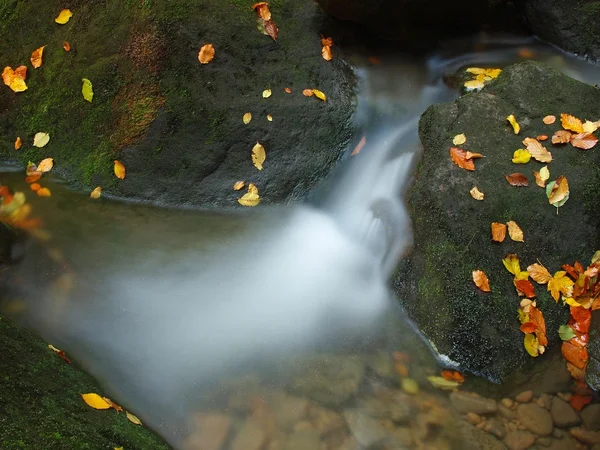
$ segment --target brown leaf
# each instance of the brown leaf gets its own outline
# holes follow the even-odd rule
[[[597,144],[598,140],[592,133],[581,133],[572,136],[571,143],[572,146],[580,149],[587,150],[593,148]]]
[[[561,123],[564,129],[572,131],[576,133],[583,133],[583,125],[581,120],[569,114],[561,113]]]
[[[265,30],[268,35],[274,40],[277,40],[278,34],[278,28],[272,19],[267,21],[265,21]]]
[[[287,94],[291,94],[292,92],[291,88],[287,87],[285,88],[284,89],[284,90]]]
[[[201,64],[206,64],[210,63],[213,59],[215,55],[215,50],[213,45],[211,44],[206,44],[201,47],[201,48],[198,54],[198,59]]]
[[[303,95],[307,97],[310,97],[314,95],[313,91],[311,90],[313,89],[304,89],[303,91]]]
[[[544,147],[535,139],[531,138],[524,138],[523,143],[527,148],[527,149],[533,158],[540,162],[548,163],[552,161],[552,156],[550,152]]]
[[[525,187],[529,185],[528,179],[522,174],[520,173],[514,173],[509,175],[505,175],[505,178],[510,185],[519,187],[520,186],[525,186]]]
[[[491,224],[492,240],[498,242],[503,242],[506,236],[507,227],[505,224],[496,222],[492,222]]]
[[[267,2],[260,2],[253,5],[252,8],[257,11],[258,15],[264,20],[267,21],[271,19],[271,13],[269,9],[268,4]]]
[[[322,46],[332,46],[333,44],[333,40],[331,37],[325,38],[325,37],[321,35],[321,42]]]
[[[565,144],[570,142],[572,138],[573,134],[568,131],[564,130],[557,130],[552,137],[552,143],[555,144]]]
[[[366,143],[366,136],[363,136],[361,140],[359,142],[354,149],[351,154],[351,156],[354,156],[360,152]]]
[[[553,115],[548,115],[543,118],[543,123],[549,125],[555,123],[556,119],[557,118]]]
[[[536,180],[536,184],[541,187],[545,188],[547,180],[549,179],[550,175],[549,171],[547,167],[548,166],[545,166],[541,168],[539,172],[538,171],[534,171],[534,176]]]
[[[560,176],[557,180],[551,191],[549,198],[549,203],[554,204],[559,202],[563,200],[569,193],[569,187],[567,178],[564,176]]]
[[[489,285],[489,281],[486,275],[483,271],[479,270],[476,270],[472,272],[472,277],[475,284],[479,289],[485,292],[490,292],[491,290]]]
[[[465,157],[467,160],[474,159],[482,158],[483,156],[482,154],[478,153],[473,153],[469,151],[466,151]]]
[[[521,292],[528,298],[535,298],[535,292],[534,287],[530,281],[528,280],[516,280],[514,283],[517,289]]]
[[[41,67],[42,63],[42,57],[45,46],[42,46],[34,51],[31,56],[30,59],[31,63],[34,68],[38,68]]]
[[[63,41],[63,49],[68,52],[71,50],[71,47],[69,43],[65,41],[64,43]]]
[[[540,135],[535,138],[539,141],[544,141],[548,139],[548,136],[546,135]]]
[[[527,334],[529,333],[533,333],[536,331],[537,327],[537,326],[535,323],[531,322],[527,322],[523,324],[522,324],[519,330]]]
[[[518,242],[524,242],[524,236],[523,232],[516,222],[512,221],[507,222],[507,223],[509,235],[512,240]]]
[[[474,171],[475,167],[474,162],[470,159],[466,159],[466,152],[461,149],[453,146],[450,150],[450,155],[453,162],[458,166],[462,168],[467,170]]]
[[[536,263],[527,267],[527,271],[532,279],[539,284],[547,284],[552,278],[552,276],[546,268],[542,264]]]

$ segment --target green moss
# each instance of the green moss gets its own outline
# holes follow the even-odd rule
[[[581,35],[582,42],[586,47],[585,51],[588,50],[597,48],[600,37],[600,26],[598,20],[600,16],[600,2],[591,2],[580,6],[578,13],[574,16],[578,18],[577,30]]]

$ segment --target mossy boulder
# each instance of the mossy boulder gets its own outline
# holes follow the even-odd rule
[[[94,410],[84,403],[80,394],[94,392],[102,394],[102,388],[93,379],[74,364],[69,364],[48,348],[48,344],[19,325],[0,315],[0,340],[2,347],[0,354],[0,365],[2,369],[0,380],[0,445],[3,450],[30,449],[70,449],[104,450],[122,447],[126,449],[155,450],[171,448],[148,429],[134,424],[127,419],[124,413],[118,413],[114,410]]]
[[[440,353],[457,363],[461,370],[484,376],[495,382],[506,381],[514,374],[527,374],[533,366],[558,353],[560,340],[556,329],[568,319],[567,307],[555,302],[544,286],[535,284],[537,305],[545,317],[550,344],[547,353],[535,359],[525,352],[517,314],[520,300],[513,285],[513,277],[503,266],[502,259],[510,253],[518,254],[523,269],[539,260],[553,273],[563,265],[578,260],[586,264],[600,243],[598,196],[600,185],[600,147],[585,152],[568,145],[556,146],[547,141],[543,143],[553,155],[553,161],[548,164],[552,181],[564,174],[570,185],[570,198],[559,211],[549,204],[545,190],[536,185],[533,172],[546,165],[532,160],[527,165],[514,165],[511,160],[514,151],[523,147],[522,141],[526,136],[551,135],[560,128],[560,113],[569,113],[584,119],[597,120],[600,116],[600,90],[572,79],[549,66],[534,62],[526,62],[506,68],[498,79],[479,92],[467,94],[453,102],[431,106],[421,117],[419,130],[424,152],[416,180],[408,199],[414,227],[415,244],[409,258],[401,264],[394,285],[400,299],[409,315]],[[467,138],[464,149],[486,155],[475,162],[476,171],[462,170],[451,161],[449,154],[453,136],[464,132]],[[517,222],[524,232],[524,242],[514,242],[508,236],[502,244],[491,240],[491,222],[505,223],[511,220]],[[491,294],[477,290],[472,280],[473,270],[482,270],[490,277]],[[529,187],[513,187],[506,182],[505,175],[521,171],[529,180]],[[513,113],[522,127],[516,136],[505,118]],[[475,201],[468,193],[475,185],[486,195],[483,201]],[[556,124],[546,126],[541,119],[550,113],[558,117]]]
[[[256,183],[265,204],[302,198],[336,163],[352,135],[356,82],[353,69],[334,47],[334,59],[328,63],[321,56],[321,33],[329,35],[331,20],[310,0],[273,0],[269,6],[280,31],[277,42],[259,31],[252,0],[127,0],[120,2],[71,0],[34,3],[23,0],[8,0],[0,4],[0,65],[8,66],[28,65],[27,92],[15,93],[2,84],[0,90],[0,161],[16,161],[21,165],[47,157],[55,158],[54,173],[87,190],[101,185],[107,194],[176,205],[238,206],[232,185],[239,180]],[[261,172],[252,165],[251,149],[258,140],[266,147],[267,159]],[[217,53],[211,64],[201,65],[197,56],[201,45],[212,43]],[[45,44],[43,66],[34,70],[28,62],[32,51]],[[33,136],[39,131],[51,134],[50,144],[41,149],[32,146]],[[82,78],[92,81],[94,92],[93,103],[86,102],[81,94]],[[113,174],[113,162],[117,158],[128,168],[125,180],[119,181]],[[301,95],[304,88],[316,88],[328,94],[327,102]],[[74,15],[66,25],[58,25],[53,21],[62,8],[70,8]],[[245,112],[253,113],[253,120],[246,126],[241,120]],[[19,135],[25,144],[16,152],[12,144]],[[267,100],[261,96],[267,87],[274,93]],[[63,50],[64,41],[70,44],[71,52]],[[291,95],[284,92],[286,87],[293,89]]]

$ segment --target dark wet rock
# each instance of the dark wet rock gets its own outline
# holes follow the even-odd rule
[[[582,410],[581,415],[585,428],[591,431],[600,431],[600,404],[589,404]]]
[[[599,244],[597,229],[600,213],[595,200],[600,181],[596,168],[600,162],[600,153],[582,151],[569,146],[557,147],[546,141],[545,145],[554,155],[549,167],[552,181],[563,174],[568,177],[571,193],[579,192],[579,201],[567,201],[557,218],[556,209],[549,205],[545,192],[535,184],[533,172],[544,165],[534,161],[519,168],[511,162],[512,153],[523,146],[522,141],[526,136],[551,135],[561,124],[544,125],[541,119],[546,115],[568,112],[583,119],[600,117],[600,90],[579,82],[543,64],[531,61],[507,67],[497,80],[479,92],[465,95],[454,102],[431,106],[423,115],[420,122],[420,135],[424,149],[422,162],[408,202],[414,224],[415,244],[412,254],[401,263],[394,284],[400,300],[410,316],[439,353],[458,363],[461,369],[485,376],[494,381],[506,381],[505,388],[530,378],[532,371],[539,371],[541,380],[550,378],[542,365],[555,361],[551,349],[559,349],[558,327],[568,319],[568,310],[555,302],[543,286],[536,286],[536,299],[546,321],[549,351],[540,358],[531,358],[523,348],[523,337],[516,314],[520,300],[515,291],[511,276],[500,262],[508,253],[517,253],[523,269],[540,258],[551,273],[576,260],[588,261]],[[449,156],[453,136],[464,132],[467,137],[466,150],[482,152],[486,157],[476,162],[476,172],[465,171],[453,164]],[[515,243],[508,238],[502,243],[491,242],[490,222],[516,221],[525,232],[525,243]],[[491,281],[492,293],[482,293],[471,282],[472,270],[483,270]],[[525,171],[530,181],[530,187],[517,188],[509,185],[503,176],[518,171]],[[510,114],[515,114],[522,127],[520,134],[515,136],[505,118]],[[483,202],[470,198],[469,191],[474,185],[487,195]]]
[[[465,422],[458,422],[458,431],[461,436],[461,440],[455,448],[463,448],[467,442],[472,450],[506,450],[507,447],[499,440],[492,435]]]
[[[589,386],[596,391],[600,391],[600,311],[598,310],[592,312],[592,322],[589,334],[589,340],[587,348],[589,357],[588,363],[586,367],[586,381]]]
[[[17,66],[27,60],[32,50],[46,42],[43,67],[27,75],[28,91],[17,95],[3,85],[0,91],[0,141],[13,142],[20,135],[25,145],[18,153],[5,144],[0,150],[0,160],[17,160],[24,168],[28,160],[38,161],[43,157],[54,157],[54,173],[87,190],[100,185],[107,194],[167,204],[240,207],[236,199],[242,195],[231,188],[238,179],[255,183],[265,204],[301,199],[333,167],[352,136],[356,81],[354,71],[334,48],[335,58],[329,63],[321,57],[320,33],[328,34],[330,18],[311,0],[280,0],[269,5],[280,31],[277,42],[259,32],[252,0],[179,0],[114,3],[73,1],[69,5],[75,14],[65,27],[57,26],[52,19],[65,5],[58,0],[47,0],[40,4],[8,2],[1,3],[0,53],[6,65]],[[261,172],[251,164],[251,149],[258,140],[266,147],[267,159]],[[197,57],[201,44],[212,43],[216,50],[215,60],[206,65],[199,64]],[[91,79],[95,94],[91,104],[81,98],[81,78]],[[51,141],[42,151],[31,146],[35,132],[49,132]],[[304,88],[318,88],[328,95],[327,103],[301,95]],[[114,159],[122,160],[128,171],[123,182],[113,176]],[[67,32],[72,44],[71,53],[61,49]],[[241,116],[248,111],[254,115],[252,121],[244,126]],[[270,99],[261,98],[266,88],[273,90]],[[285,94],[284,87],[291,87],[293,94]],[[273,122],[266,121],[267,113],[273,116]],[[31,16],[45,19],[32,22]]]
[[[523,10],[528,22],[529,27],[540,37],[568,51],[595,59],[600,56],[600,23],[597,19],[600,15],[600,2],[593,0],[582,0],[575,2],[566,2],[562,0],[523,0],[524,6]]]
[[[536,439],[535,435],[527,431],[518,430],[509,432],[505,437],[503,441],[509,450],[523,450],[527,449],[534,443]]]
[[[452,404],[461,414],[474,413],[479,415],[492,414],[497,411],[497,405],[494,400],[462,392],[454,392],[450,394],[450,400]]]
[[[562,428],[566,428],[571,427],[577,425],[581,423],[581,419],[578,414],[572,406],[568,403],[561,399],[557,397],[553,397],[552,401],[552,405],[550,410],[554,425]]]
[[[517,418],[527,429],[538,435],[542,436],[551,435],[553,428],[553,423],[551,414],[545,409],[536,404],[531,403],[519,405],[517,409]]]

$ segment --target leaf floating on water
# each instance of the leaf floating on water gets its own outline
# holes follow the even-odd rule
[[[55,22],[62,25],[67,23],[73,15],[71,11],[68,9],[63,9],[56,18]]]
[[[45,173],[50,171],[53,167],[53,159],[51,158],[47,158],[43,160],[42,160],[38,166],[37,165],[37,170],[40,172]]]
[[[533,280],[539,284],[545,284],[549,282],[552,278],[552,276],[549,272],[543,265],[539,263],[535,263],[527,267],[527,271]]]
[[[22,145],[22,141],[20,137],[17,137],[14,144],[14,148],[15,150],[19,150],[20,149]]]
[[[506,236],[507,228],[506,224],[496,222],[492,222],[491,225],[492,240],[498,242],[503,242]]]
[[[26,72],[27,68],[24,66],[20,66],[14,70],[8,66],[4,68],[2,74],[2,78],[5,85],[15,92],[22,92],[28,89],[25,82],[26,76]]]
[[[512,114],[506,118],[508,122],[509,122],[513,129],[513,131],[515,135],[519,133],[520,131],[520,126],[517,121],[514,115]]]
[[[555,144],[565,144],[570,142],[572,138],[573,134],[571,132],[564,130],[557,130],[552,137],[552,143]]]
[[[572,131],[576,133],[583,133],[583,126],[582,121],[574,116],[569,114],[563,113],[561,115],[561,123],[564,129]]]
[[[462,168],[470,171],[474,171],[475,167],[474,163],[472,159],[467,159],[465,151],[461,149],[456,147],[452,147],[449,152],[452,160],[456,165]]]
[[[559,327],[558,332],[560,337],[562,341],[567,341],[575,337],[575,334],[573,330],[570,326],[564,324]]]
[[[518,242],[524,242],[524,236],[523,232],[516,222],[512,221],[507,222],[507,223],[509,235],[512,240]]]
[[[484,200],[484,193],[483,193],[476,187],[474,187],[469,191],[471,196],[476,200],[480,200],[478,201]]]
[[[514,186],[519,187],[523,186],[526,187],[529,185],[528,180],[522,173],[514,173],[509,175],[505,175],[505,178],[510,185]]]
[[[90,193],[90,197],[93,199],[97,199],[101,197],[102,189],[100,186],[98,186]]]
[[[457,146],[460,145],[464,144],[466,142],[466,138],[465,134],[457,134],[453,139],[453,145]]]
[[[313,91],[310,89],[304,89],[303,91],[303,95],[307,97],[310,97],[314,95]]]
[[[71,46],[70,46],[69,42],[65,42],[67,41],[63,42],[63,49],[67,52],[69,52],[71,50]]]
[[[442,390],[453,391],[457,390],[461,383],[454,381],[447,380],[440,376],[429,376],[427,379],[434,388]]]
[[[248,112],[243,115],[243,123],[246,124],[250,123],[250,122],[252,119],[252,114],[249,112]]]
[[[546,183],[550,176],[550,173],[547,167],[548,166],[545,166],[541,168],[539,172],[535,171],[534,175],[536,179],[536,184],[541,187],[545,189]]]
[[[126,416],[129,421],[137,425],[142,425],[142,423],[140,419],[136,416],[128,411],[126,411]]]
[[[36,191],[36,192],[38,196],[43,197],[50,197],[51,195],[51,191],[47,188],[41,188]]]
[[[516,164],[525,164],[529,162],[531,158],[531,155],[528,150],[523,149],[519,149],[515,151],[513,155],[512,162]]]
[[[266,158],[266,154],[264,146],[262,146],[258,141],[253,148],[252,151],[252,161],[254,165],[258,170],[262,170],[263,168],[263,164]]]
[[[272,93],[271,89],[265,89],[262,94],[262,97],[265,98],[269,98],[272,94]]]
[[[41,185],[37,183],[33,183],[30,185],[30,189],[35,192],[37,192],[40,188],[41,190]]]
[[[326,101],[327,99],[326,94],[321,91],[316,89],[312,89],[312,91],[316,97],[323,101]]]
[[[82,86],[82,94],[85,100],[91,103],[94,95],[91,81],[89,79],[83,78],[82,81],[83,85]]]
[[[211,62],[214,58],[215,56],[215,50],[213,45],[211,44],[206,44],[201,47],[199,52],[198,55],[198,59],[201,64],[207,64]]]
[[[238,181],[234,184],[233,189],[233,190],[237,191],[240,190],[245,187],[246,183],[245,181]]]
[[[38,68],[41,67],[42,63],[42,57],[45,46],[42,46],[35,50],[32,54],[30,58],[31,63],[34,68]]]
[[[518,256],[515,254],[508,254],[502,261],[506,269],[511,273],[516,276],[520,274],[521,270],[520,269],[520,264]]]
[[[598,140],[593,134],[584,132],[576,135],[572,136],[571,143],[572,146],[580,149],[587,150],[593,148],[597,144]]]
[[[544,147],[536,139],[530,138],[524,138],[523,143],[527,148],[532,157],[539,162],[548,163],[552,161],[552,156],[550,152]]]
[[[479,270],[476,270],[472,272],[472,277],[475,284],[478,288],[484,292],[491,292],[489,281],[486,275],[483,271]]]
[[[50,137],[48,133],[40,132],[39,132],[34,136],[34,140],[33,145],[36,147],[41,148],[48,144]]]
[[[123,163],[117,160],[114,160],[114,168],[113,168],[115,176],[120,179],[124,179],[126,175],[126,169]]]
[[[537,338],[534,334],[526,334],[524,338],[524,346],[527,352],[530,356],[535,357],[539,356],[539,342]]]
[[[248,192],[238,199],[238,202],[243,206],[247,206],[251,207],[256,206],[260,203],[261,199],[258,192],[258,188],[254,184],[250,183],[248,187]]]
[[[95,409],[102,410],[111,408],[110,404],[105,401],[101,396],[95,393],[89,393],[87,394],[81,394],[84,401],[87,405]]]
[[[548,115],[543,118],[543,123],[547,125],[549,125],[555,123],[556,119],[557,118],[553,115]]]

